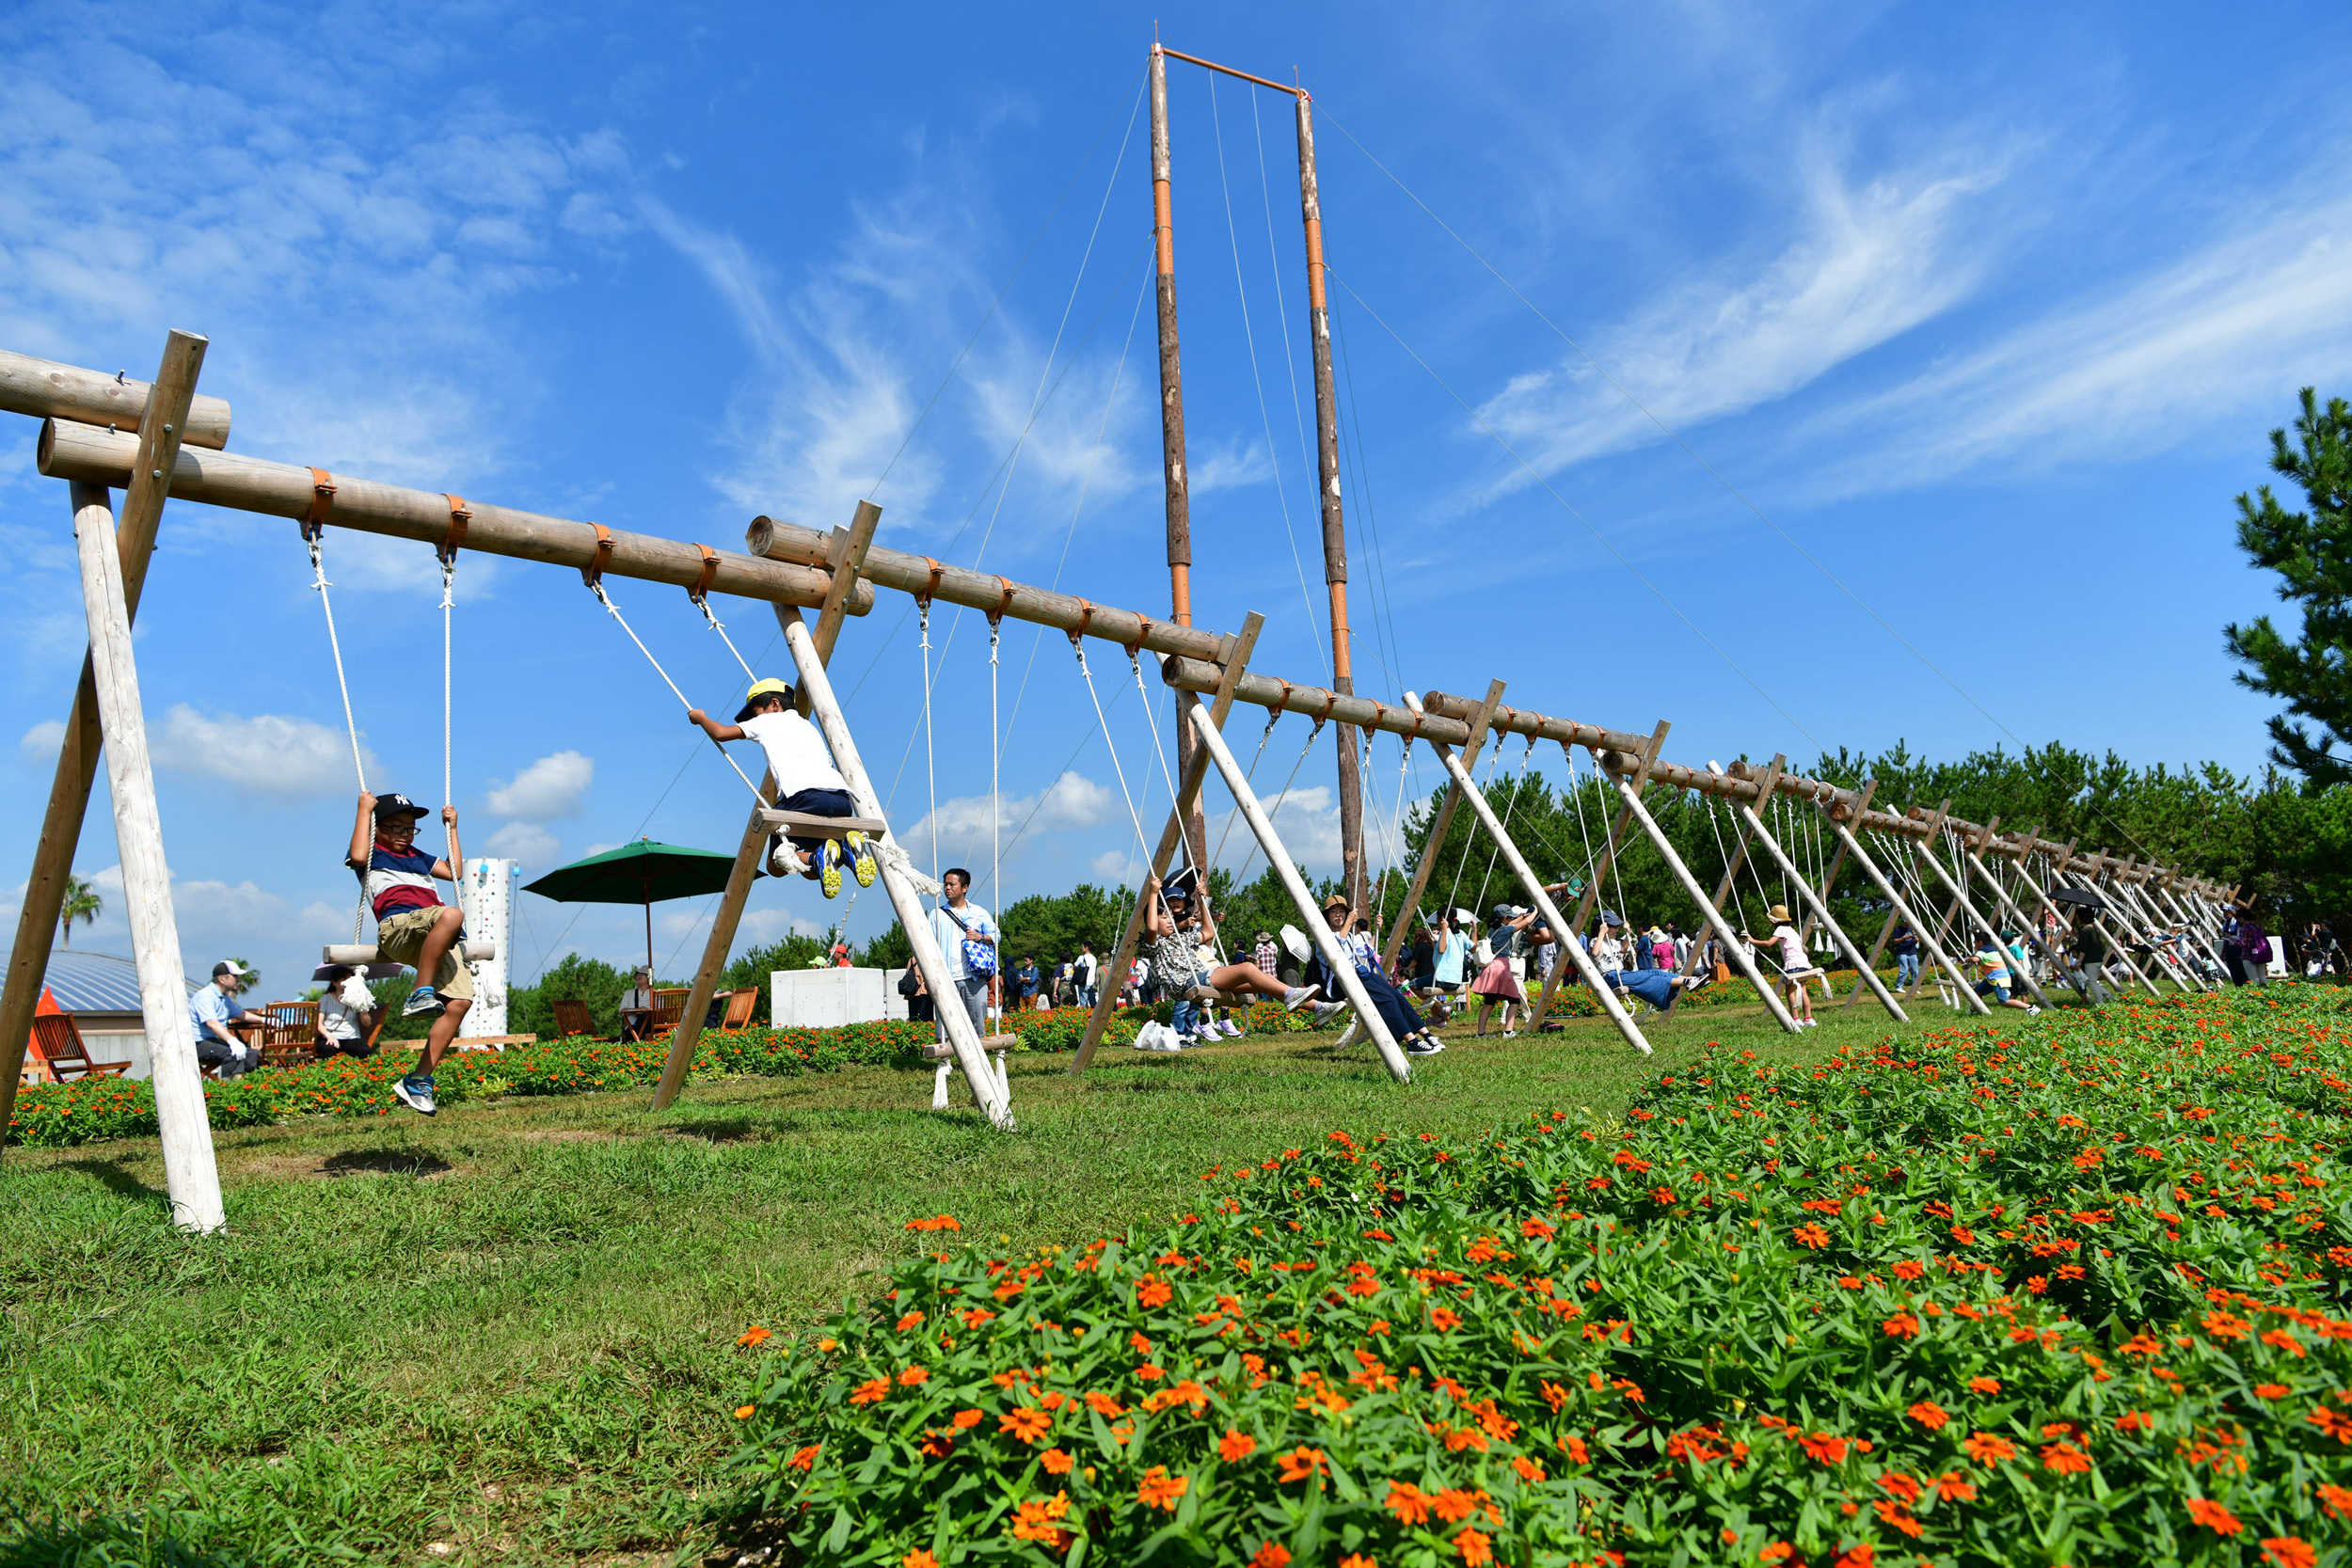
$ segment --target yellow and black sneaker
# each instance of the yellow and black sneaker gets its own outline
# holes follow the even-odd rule
[[[843,846],[850,861],[852,872],[859,886],[864,889],[872,886],[878,873],[878,863],[873,851],[861,832],[850,831],[844,835]]]
[[[821,841],[817,852],[821,891],[827,899],[837,897],[842,886],[842,870],[844,856],[840,844],[832,840]]]

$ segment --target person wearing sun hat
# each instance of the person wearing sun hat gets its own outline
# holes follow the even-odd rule
[[[720,743],[749,738],[760,743],[775,784],[778,809],[812,816],[844,817],[857,815],[847,783],[834,765],[820,731],[796,712],[794,687],[781,679],[764,678],[753,682],[733,723],[720,723],[699,708],[690,709],[689,720]],[[851,830],[840,839],[775,835],[767,863],[771,875],[784,876],[796,872],[819,883],[825,898],[838,895],[845,863],[852,869],[859,887],[871,886],[879,868],[872,850],[861,832]]]
[[[1409,1055],[1425,1056],[1440,1053],[1446,1048],[1384,971],[1377,943],[1367,929],[1353,929],[1365,922],[1351,920],[1353,909],[1347,898],[1336,893],[1326,899],[1322,908],[1327,924],[1398,1045]],[[1327,991],[1338,989],[1337,976],[1325,981]]]
[[[1818,1027],[1804,982],[1826,973],[1811,962],[1790,912],[1784,904],[1772,904],[1767,913],[1772,928],[1769,936],[1761,938],[1743,932],[1744,939],[1756,947],[1776,947],[1778,964],[1791,1017],[1803,1028]]]

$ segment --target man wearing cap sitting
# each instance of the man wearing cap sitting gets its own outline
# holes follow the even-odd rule
[[[845,817],[857,815],[846,780],[835,767],[820,732],[796,711],[794,688],[783,680],[765,677],[753,683],[733,724],[719,723],[698,708],[690,710],[688,719],[718,743],[749,738],[760,743],[776,785],[778,809],[813,816]],[[830,838],[774,836],[767,868],[776,877],[797,873],[819,881],[824,897],[835,897],[841,889],[843,864],[850,865],[859,887],[870,887],[879,869],[872,850],[860,832],[850,831],[837,843]]]
[[[215,964],[210,984],[199,990],[191,1001],[198,1058],[205,1068],[216,1068],[222,1079],[238,1077],[260,1065],[260,1053],[236,1036],[229,1025],[246,1017],[247,1010],[234,1000],[240,982],[254,973],[230,958]]]

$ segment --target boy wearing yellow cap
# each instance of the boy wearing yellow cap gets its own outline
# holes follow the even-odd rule
[[[795,710],[793,687],[771,677],[754,682],[733,724],[718,722],[699,709],[690,709],[689,719],[720,743],[748,738],[760,743],[776,784],[778,808],[811,816],[844,817],[857,815],[846,781],[834,766],[820,732]],[[776,835],[767,862],[772,875],[799,874],[818,881],[827,899],[840,893],[844,863],[850,866],[860,887],[871,886],[878,870],[873,852],[860,832],[851,830],[840,840]]]

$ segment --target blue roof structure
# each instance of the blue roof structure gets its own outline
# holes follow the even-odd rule
[[[141,1011],[140,990],[135,960],[124,957],[68,949],[54,949],[48,958],[45,980],[58,1006],[72,1013],[137,1013]],[[194,995],[198,983],[182,976],[188,995]]]

